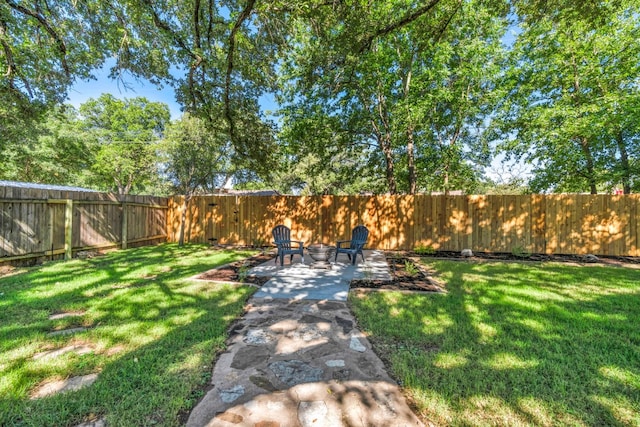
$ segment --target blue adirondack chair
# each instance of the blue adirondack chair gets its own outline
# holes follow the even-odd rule
[[[283,225],[277,225],[272,231],[274,243],[277,247],[277,252],[275,262],[280,258],[281,267],[284,263],[284,256],[288,254],[290,255],[290,261],[292,261],[294,254],[300,254],[302,262],[304,264],[304,256],[303,251],[304,249],[302,241],[297,241],[291,240],[291,236],[290,229]]]
[[[351,240],[336,241],[336,252],[334,262],[337,261],[337,257],[339,253],[344,253],[348,255],[349,259],[354,266],[356,262],[357,254],[361,255],[364,263],[365,260],[363,252],[363,248],[368,238],[369,231],[364,225],[357,225],[352,231],[352,235]]]

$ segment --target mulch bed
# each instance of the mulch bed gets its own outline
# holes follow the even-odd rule
[[[421,264],[417,258],[403,253],[387,253],[386,258],[390,271],[392,277],[391,281],[364,279],[353,280],[349,287],[353,289],[374,289],[431,292],[439,293],[445,291],[445,285],[435,276],[435,272],[431,271],[425,266]]]
[[[216,269],[210,270],[197,276],[196,279],[207,280],[219,282],[244,283],[259,286],[263,285],[271,278],[265,276],[245,275],[244,272],[251,268],[270,260],[274,260],[274,255],[266,254],[259,254],[252,257],[225,265]]]
[[[640,267],[640,257],[614,256],[597,256],[597,261],[592,260],[583,255],[540,254],[525,254],[520,256],[509,253],[474,252],[472,257],[463,257],[460,252],[450,251],[439,251],[432,255],[418,255],[425,258],[439,259],[477,261],[505,261],[528,262],[553,262],[570,263],[582,265],[590,264],[595,265],[617,266],[635,268]],[[407,253],[410,254],[417,255],[413,253]]]

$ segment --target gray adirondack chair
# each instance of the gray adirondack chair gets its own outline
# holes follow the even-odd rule
[[[336,241],[336,252],[334,262],[337,261],[337,257],[339,253],[344,253],[348,255],[349,259],[354,266],[356,262],[357,254],[361,254],[363,262],[365,261],[363,252],[363,248],[366,243],[368,237],[369,231],[364,225],[357,225],[352,231],[352,235],[351,240]]]
[[[280,258],[281,267],[284,263],[284,256],[288,254],[291,262],[294,254],[300,254],[302,262],[304,264],[303,242],[291,240],[291,236],[290,229],[284,225],[277,225],[272,231],[274,243],[277,247],[277,252],[275,262]]]

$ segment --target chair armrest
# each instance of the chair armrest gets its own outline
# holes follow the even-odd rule
[[[284,245],[282,244],[287,244],[291,245],[292,244],[296,244],[301,247],[303,247],[304,242],[302,241],[286,240],[288,241],[272,242],[272,243],[277,246]]]
[[[341,248],[342,244],[347,243],[351,243],[351,240],[340,240],[342,241],[337,241],[336,244],[336,248]]]

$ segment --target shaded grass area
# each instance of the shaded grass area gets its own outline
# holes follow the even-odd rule
[[[448,294],[414,295],[393,292],[361,294],[349,300],[361,327],[370,334],[378,353],[385,357],[397,379],[403,384],[422,416],[440,425],[515,425],[640,426],[640,271],[613,267],[584,267],[553,264],[482,263],[435,261],[429,263],[447,284]]]
[[[178,425],[181,411],[187,411],[200,396],[203,384],[209,380],[215,354],[223,348],[228,325],[242,313],[244,303],[254,289],[189,280],[192,275],[253,254],[248,252],[216,251],[200,245],[180,247],[176,245],[162,245],[114,252],[93,259],[51,263],[0,279],[0,425],[57,426],[73,425],[105,416],[108,426],[154,425]],[[33,400],[29,397],[38,386],[50,381],[97,372],[100,376],[92,386],[76,391]],[[43,351],[59,349],[70,345],[85,345],[92,349],[91,353],[80,355],[70,352],[55,358],[33,358]],[[73,335],[49,336],[49,331],[85,326],[87,330]],[[83,314],[49,321],[50,314],[75,312]]]

